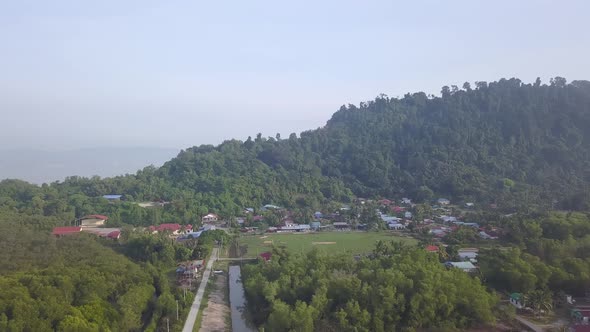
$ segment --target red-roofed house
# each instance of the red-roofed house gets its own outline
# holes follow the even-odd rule
[[[425,251],[432,252],[437,252],[439,251],[439,247],[434,245],[428,245],[425,249],[427,250]]]
[[[75,226],[73,227],[55,227],[52,232],[52,235],[59,237],[62,236],[80,233],[82,229],[82,227]]]
[[[155,232],[169,232],[173,234],[180,234],[181,231],[188,231],[192,230],[192,225],[185,225],[183,226],[179,224],[175,223],[164,223],[166,224],[162,224],[155,226],[151,226],[149,227],[150,231]]]
[[[392,207],[391,210],[395,213],[400,213],[404,211],[405,209],[404,207],[396,206]]]
[[[264,261],[270,261],[271,257],[272,257],[272,253],[270,252],[263,252],[265,253],[261,253],[260,256]]]
[[[120,237],[121,232],[119,231],[113,231],[107,234],[107,238],[112,239],[119,239]]]

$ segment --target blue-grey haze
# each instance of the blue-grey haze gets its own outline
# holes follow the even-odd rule
[[[545,81],[557,75],[572,79],[590,79],[590,36],[587,25],[590,1],[501,0],[497,1],[155,1],[0,0],[0,149],[29,148],[57,150],[105,146],[145,146],[181,148],[263,133],[266,137],[320,127],[340,105],[371,99],[382,92],[396,97],[415,90],[438,94],[441,86],[516,76],[529,83],[539,76]]]

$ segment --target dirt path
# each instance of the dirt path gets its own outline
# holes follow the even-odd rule
[[[230,312],[229,304],[227,302],[227,278],[225,274],[221,275],[216,275],[215,278],[214,288],[210,292],[208,300],[208,304],[204,311],[201,325],[200,332],[223,332],[230,331],[230,328],[227,323]]]

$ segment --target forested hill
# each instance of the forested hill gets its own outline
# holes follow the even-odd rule
[[[428,96],[423,93],[408,94],[401,98],[379,97],[372,101],[343,107],[321,128],[285,138],[256,136],[245,141],[229,140],[217,146],[205,145],[186,149],[159,168],[147,167],[136,174],[103,179],[71,177],[62,182],[39,187],[16,181],[0,181],[0,206],[28,213],[42,213],[49,216],[59,215],[66,220],[89,213],[108,213],[113,223],[152,224],[162,219],[189,222],[211,211],[228,216],[241,214],[244,207],[257,207],[269,203],[292,208],[316,209],[332,202],[348,202],[354,197],[408,197],[421,201],[443,196],[458,202],[496,203],[504,209],[527,206],[581,210],[590,210],[590,81],[576,81],[566,85],[565,79],[555,78],[548,84],[523,84],[518,78],[489,83],[477,82],[472,89],[467,83],[461,88],[444,86],[441,97]],[[110,205],[99,196],[121,193],[127,201],[162,199],[174,202],[161,215],[146,216],[147,212],[132,204],[121,206]]]
[[[244,141],[228,141],[216,147],[206,146],[189,148],[156,172],[161,179],[177,188],[193,188],[202,193],[217,193],[242,206],[253,203],[272,202],[288,205],[304,204],[319,199],[344,200],[351,195],[348,189],[358,196],[407,196],[419,199],[430,198],[433,194],[447,196],[453,199],[515,204],[533,203],[558,204],[565,208],[587,208],[590,173],[590,81],[575,81],[567,85],[565,79],[557,77],[547,85],[538,80],[532,84],[524,84],[518,79],[503,79],[493,83],[477,82],[473,88],[466,82],[461,89],[454,87],[443,87],[441,97],[428,96],[423,93],[406,94],[402,99],[381,96],[369,102],[341,107],[323,128],[302,133],[300,139],[293,134],[287,139],[258,137]]]

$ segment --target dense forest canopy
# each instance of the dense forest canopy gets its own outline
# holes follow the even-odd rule
[[[244,285],[254,323],[270,331],[412,331],[423,329],[454,330],[494,322],[493,310],[498,300],[495,295],[488,293],[480,281],[457,269],[447,269],[438,262],[438,256],[417,248],[408,248],[399,243],[378,242],[372,256],[356,261],[349,255],[327,256],[316,250],[303,254],[291,254],[280,248],[275,249],[271,261],[245,266],[243,272]]]

